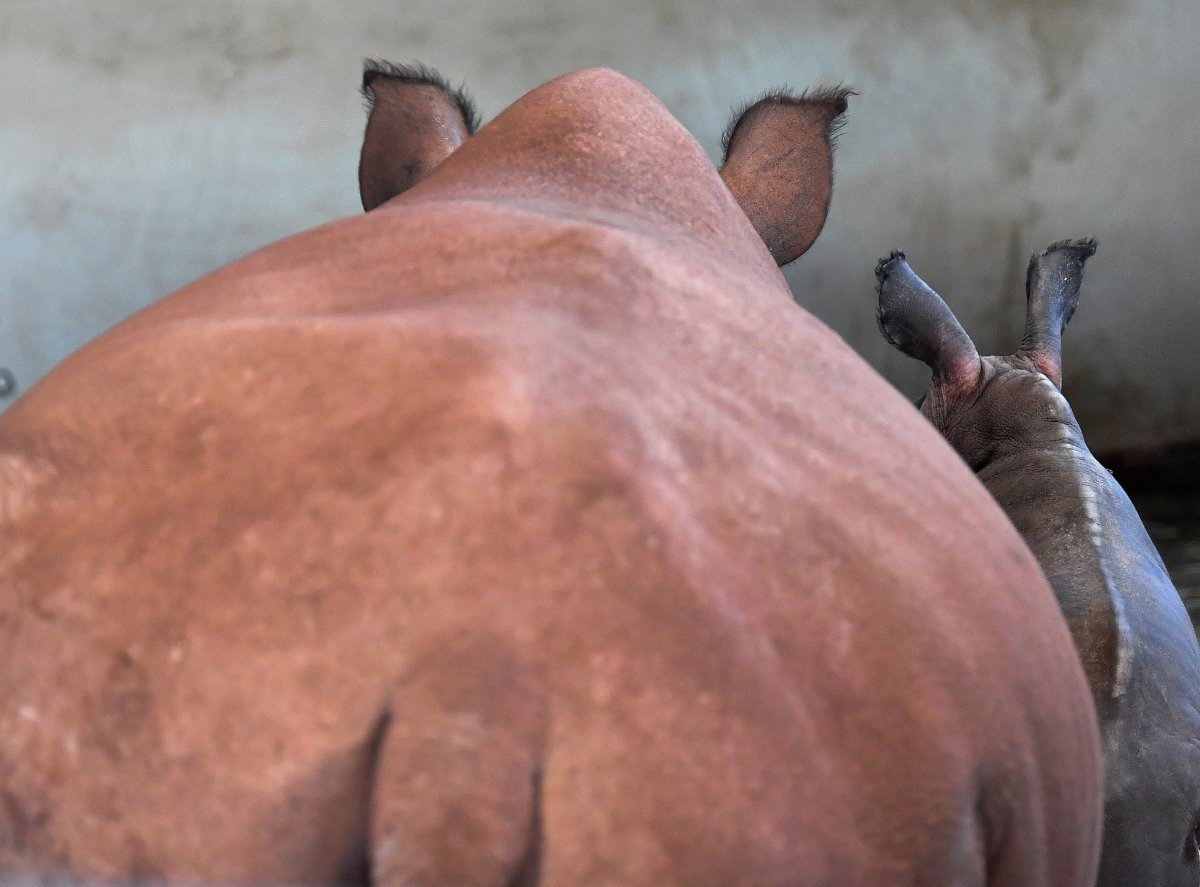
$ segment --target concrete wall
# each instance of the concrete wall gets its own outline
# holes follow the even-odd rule
[[[649,85],[714,155],[730,106],[774,84],[848,83],[860,91],[839,148],[833,215],[816,247],[787,273],[799,299],[910,394],[923,388],[924,369],[890,350],[875,331],[872,268],[877,257],[896,245],[951,303],[985,352],[1011,351],[1019,337],[1027,255],[1058,238],[1095,234],[1102,247],[1088,267],[1083,304],[1067,336],[1067,388],[1094,446],[1129,445],[1200,436],[1199,305],[1195,246],[1200,237],[1200,4],[1193,0],[704,0],[513,0],[506,4],[447,0],[196,0],[6,0],[0,4],[0,359],[26,388],[66,354],[122,317],[196,277],[284,235],[358,210],[355,169],[363,116],[355,90],[362,55],[424,61],[467,83],[489,116],[541,81],[582,65],[612,65]]]

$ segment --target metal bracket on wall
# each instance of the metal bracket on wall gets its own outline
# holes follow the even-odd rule
[[[8,369],[4,367],[0,367],[0,399],[5,398],[15,393],[17,386],[16,379],[13,373]]]

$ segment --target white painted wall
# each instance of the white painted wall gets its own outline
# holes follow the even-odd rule
[[[714,155],[730,106],[770,86],[846,82],[859,90],[837,157],[837,183],[831,220],[814,249],[787,272],[800,300],[909,393],[923,388],[923,369],[892,351],[875,332],[872,270],[877,257],[895,245],[905,248],[915,268],[947,297],[984,351],[1011,351],[1019,337],[1026,257],[1057,238],[1095,234],[1102,247],[1088,267],[1082,306],[1067,336],[1067,388],[1094,446],[1128,445],[1200,436],[1200,305],[1196,245],[1200,240],[1200,6],[1196,0],[517,0],[507,2],[329,0],[3,0],[0,4],[0,358],[25,388],[73,349],[141,306],[267,242],[358,210],[355,169],[363,116],[355,91],[363,55],[426,61],[469,86],[488,117],[546,78],[586,65],[610,65],[648,84]]]

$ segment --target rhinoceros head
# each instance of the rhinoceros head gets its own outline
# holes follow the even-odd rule
[[[921,402],[921,410],[976,471],[996,454],[997,448],[1024,447],[1063,437],[1066,428],[1078,435],[1078,424],[1060,391],[1062,379],[1061,336],[1078,303],[1084,263],[1097,249],[1094,239],[1057,242],[1031,258],[1027,274],[1027,313],[1024,337],[1016,354],[982,357],[945,301],[913,271],[902,252],[895,251],[876,266],[879,294],[878,323],[885,337],[901,351],[927,364],[933,371],[930,387]]]
[[[779,266],[804,254],[819,235],[828,213],[832,189],[832,156],[835,134],[842,125],[851,89],[825,88],[797,94],[776,89],[736,110],[723,138],[724,158],[719,174]],[[369,114],[359,165],[360,195],[368,212],[404,192],[427,177],[480,128],[476,108],[462,88],[454,89],[438,73],[424,66],[367,61],[362,84]]]

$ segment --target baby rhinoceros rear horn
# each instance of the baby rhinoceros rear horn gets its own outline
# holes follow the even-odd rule
[[[1056,242],[1031,258],[1027,274],[1027,318],[1020,353],[1030,359],[1056,386],[1061,387],[1062,376],[1061,353],[1061,337],[1077,306],[1085,261],[1095,253],[1097,246],[1093,238]]]
[[[902,352],[927,364],[933,371],[935,382],[957,388],[974,384],[979,374],[980,360],[976,347],[944,300],[918,276],[909,265],[903,252],[895,249],[889,256],[879,261],[876,268],[878,295],[877,321],[885,338]]]
[[[360,157],[359,174],[360,195],[365,210],[369,211],[410,188],[430,173],[478,129],[478,113],[463,89],[454,89],[436,72],[422,65],[399,65],[381,61],[366,60],[361,89],[367,101],[369,115]]]

